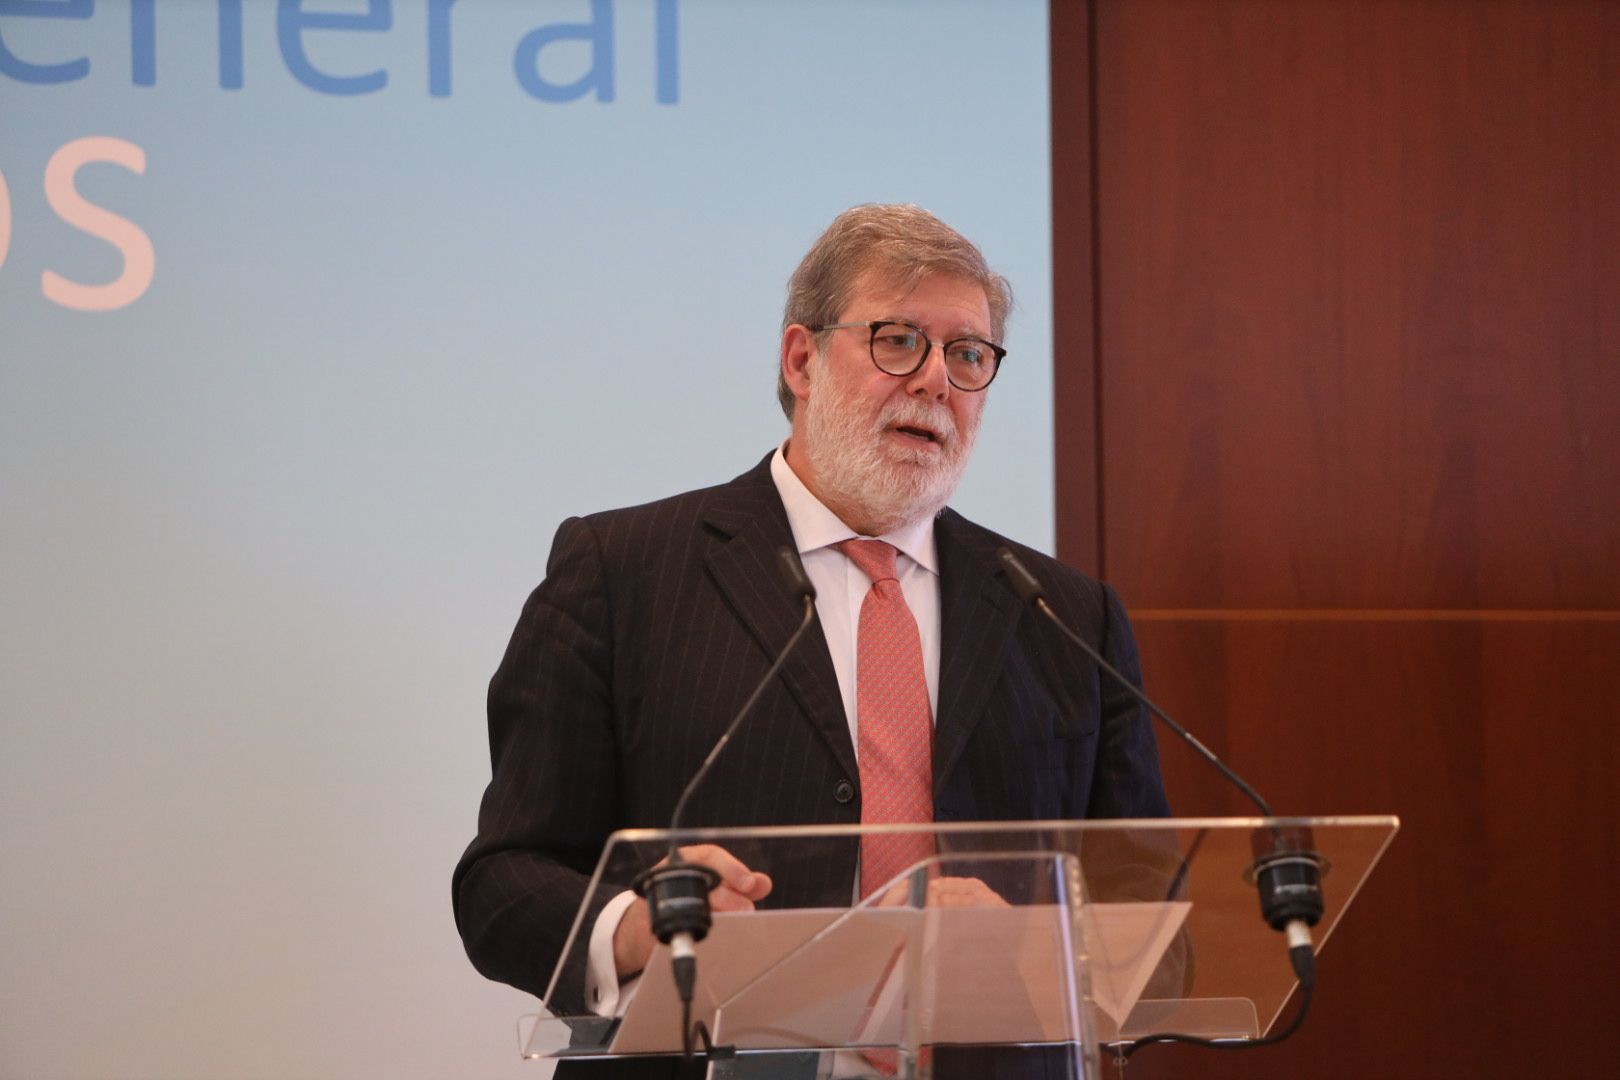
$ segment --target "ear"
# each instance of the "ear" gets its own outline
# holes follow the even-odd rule
[[[784,330],[781,344],[780,357],[781,371],[787,386],[800,402],[807,400],[810,386],[809,365],[816,352],[816,342],[814,334],[806,327],[800,324],[792,324]]]

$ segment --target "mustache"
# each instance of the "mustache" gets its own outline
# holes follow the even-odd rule
[[[927,402],[913,398],[904,398],[890,403],[883,408],[877,419],[877,429],[881,431],[896,425],[902,425],[926,428],[936,433],[942,443],[955,442],[960,435],[953,415],[948,407],[937,403]]]

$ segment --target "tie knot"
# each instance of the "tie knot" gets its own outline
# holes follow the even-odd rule
[[[897,580],[896,565],[896,549],[886,542],[878,540],[849,539],[834,546],[845,555],[871,579],[874,584],[886,580]]]

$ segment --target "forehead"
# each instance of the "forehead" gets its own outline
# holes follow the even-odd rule
[[[931,331],[987,335],[991,329],[987,295],[982,285],[970,278],[947,272],[929,273],[913,283],[890,271],[877,268],[863,271],[856,279],[847,308],[840,318],[858,321],[893,318],[914,322]]]

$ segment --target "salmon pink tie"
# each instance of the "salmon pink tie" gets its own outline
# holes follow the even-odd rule
[[[834,545],[873,581],[860,609],[857,639],[856,705],[863,825],[930,822],[933,818],[931,758],[932,718],[918,629],[896,576],[896,549],[884,541],[851,539]],[[864,897],[935,851],[931,835],[865,837],[861,849],[861,888]]]

